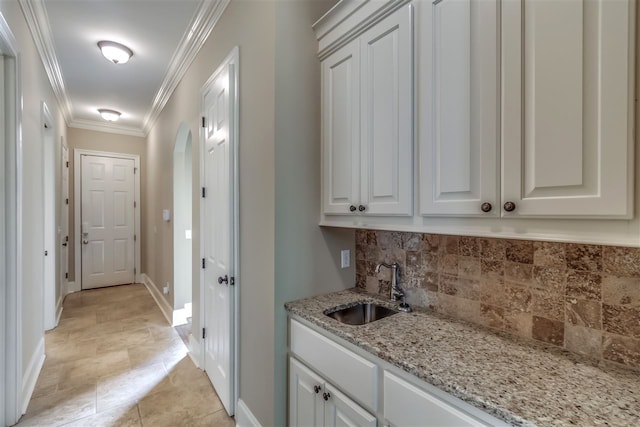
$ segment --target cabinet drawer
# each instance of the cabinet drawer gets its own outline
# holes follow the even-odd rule
[[[392,374],[384,372],[384,417],[395,426],[436,426],[440,427],[485,426],[490,425],[483,422],[429,393]],[[469,408],[474,411],[480,411],[473,408]],[[463,401],[461,405],[467,405]]]
[[[356,400],[367,408],[375,411],[376,407],[377,373],[377,366],[298,322],[291,319],[291,350],[296,356],[304,361],[333,384]]]

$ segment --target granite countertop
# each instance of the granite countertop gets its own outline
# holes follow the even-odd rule
[[[397,314],[366,325],[356,326],[343,324],[325,315],[325,311],[337,306],[348,306],[358,302],[374,301],[387,306],[395,305],[375,296],[352,289],[291,302],[284,305],[291,315],[296,315],[348,341],[372,354],[481,409],[513,425],[588,425],[640,426],[640,373],[596,362],[553,347],[521,340],[470,324],[423,311]]]

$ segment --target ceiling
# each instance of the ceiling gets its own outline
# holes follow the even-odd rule
[[[210,33],[229,0],[19,0],[28,24],[68,126],[140,136],[145,136]],[[128,63],[120,65],[113,64],[102,56],[96,44],[102,40],[112,40],[127,46],[135,53]],[[97,108],[113,109],[122,113],[119,121],[112,123],[102,120]]]

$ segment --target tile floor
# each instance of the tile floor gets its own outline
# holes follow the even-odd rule
[[[66,296],[62,317],[58,327],[45,335],[47,356],[26,413],[17,425],[23,426],[235,426],[233,418],[228,417],[205,373],[195,367],[180,336],[170,327],[144,285],[134,284],[79,292]]]

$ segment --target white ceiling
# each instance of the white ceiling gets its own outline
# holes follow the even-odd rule
[[[147,133],[177,84],[184,74],[227,4],[229,0],[20,0],[26,18],[53,87],[69,126],[142,136]],[[112,40],[127,46],[135,53],[130,61],[122,65],[114,64],[103,58],[96,44],[101,40]],[[113,109],[122,112],[121,120],[112,124],[101,120],[97,108]]]

